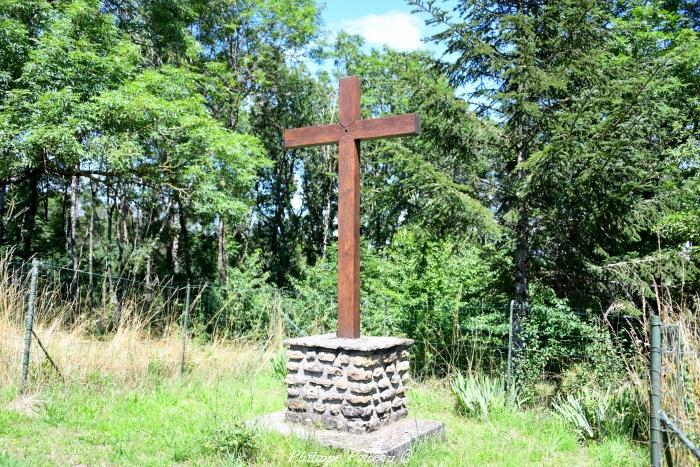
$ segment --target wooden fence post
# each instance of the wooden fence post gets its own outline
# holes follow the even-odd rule
[[[190,285],[189,280],[186,287],[186,298],[184,314],[183,319],[183,328],[182,345],[180,367],[180,376],[182,376],[184,372],[185,366],[186,344],[187,342],[189,321],[190,301]]]
[[[27,388],[31,343],[33,331],[33,323],[35,308],[39,263],[38,259],[34,258],[32,263],[30,287],[27,310],[25,321],[25,325],[24,346],[22,368],[20,393],[24,393]]]

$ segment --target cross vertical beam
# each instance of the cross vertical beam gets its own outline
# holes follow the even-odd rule
[[[420,119],[415,113],[367,120],[361,120],[360,101],[361,94],[359,77],[347,77],[340,80],[339,103],[339,123],[284,130],[285,148],[302,148],[337,143],[339,147],[338,174],[338,321],[337,336],[341,338],[360,338],[360,140],[416,135],[420,133]]]
[[[337,336],[341,338],[358,338],[360,334],[360,159],[360,142],[347,132],[355,121],[360,120],[360,100],[361,96],[360,83],[358,77],[347,77],[340,80],[339,105],[339,121],[345,132],[339,142],[339,159],[338,170],[339,174],[338,189],[338,323]]]

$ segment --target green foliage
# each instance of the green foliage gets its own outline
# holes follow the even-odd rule
[[[43,164],[49,173],[58,173],[65,167],[74,165],[87,155],[82,140],[93,128],[89,118],[91,113],[90,100],[99,93],[115,87],[135,73],[139,58],[136,47],[121,38],[117,29],[108,17],[99,14],[97,2],[91,1],[66,2],[59,11],[55,11],[47,18],[44,30],[27,55],[21,72],[6,95],[2,109],[2,119],[5,124],[0,141],[9,163],[5,170],[31,169]]]
[[[342,33],[336,39],[334,53],[340,73],[362,76],[363,95],[362,100],[363,118],[372,118],[392,114],[414,112],[421,116],[421,136],[411,138],[369,141],[362,145],[363,183],[363,230],[375,246],[380,247],[391,241],[401,226],[415,224],[425,229],[472,240],[495,239],[500,235],[500,230],[487,206],[484,193],[479,190],[478,186],[490,179],[488,158],[496,156],[489,151],[499,135],[497,128],[489,122],[478,118],[450,85],[445,76],[430,67],[430,57],[420,53],[400,53],[390,50],[373,50],[368,54],[361,53],[362,39]]]
[[[571,395],[567,395],[566,399],[559,402],[553,402],[553,410],[574,430],[581,439],[594,439],[596,435],[589,419],[588,414],[584,409],[580,401]]]
[[[152,184],[170,187],[183,193],[178,197],[198,214],[209,213],[230,216],[242,216],[248,207],[245,199],[259,169],[266,165],[265,156],[256,137],[229,132],[208,114],[202,96],[197,93],[197,76],[183,69],[165,67],[157,71],[145,71],[130,82],[116,90],[101,95],[95,102],[95,114],[105,132],[96,142],[96,149],[105,156],[105,164],[120,172],[149,176]]]
[[[614,341],[610,329],[599,321],[589,310],[574,311],[566,301],[556,298],[551,290],[540,286],[534,286],[533,300],[524,324],[524,347],[520,354],[516,354],[516,379],[524,394],[534,399],[538,383],[550,381],[558,375],[566,375],[561,388],[565,394],[568,386],[575,387],[589,386],[596,388],[602,388],[619,384],[627,378],[621,344]]]
[[[470,333],[477,331],[484,334],[507,335],[507,318],[502,307],[495,307],[492,301],[506,299],[491,292],[499,280],[492,265],[504,259],[499,252],[477,246],[460,249],[454,239],[436,240],[425,234],[418,228],[406,228],[397,232],[393,244],[383,250],[378,250],[363,242],[361,252],[362,271],[361,294],[363,335],[404,335],[435,346],[432,350],[423,346],[417,351],[441,353],[440,369],[444,371],[451,356]],[[294,281],[285,303],[285,308],[293,322],[307,333],[328,332],[334,328],[337,311],[337,250],[333,247],[328,250],[325,260],[305,269],[303,278]],[[486,345],[495,344],[493,340],[477,343]]]
[[[515,390],[509,395],[506,393],[504,377],[493,378],[483,375],[469,373],[466,377],[458,372],[452,375],[450,383],[453,395],[456,399],[456,408],[457,412],[468,417],[477,418],[484,420],[488,419],[490,413],[510,408],[518,408],[523,402]]]
[[[272,373],[281,380],[285,378],[287,374],[287,370],[286,366],[287,362],[286,356],[286,352],[282,350],[274,356],[270,358],[270,364],[272,369]]]
[[[633,2],[621,5],[596,0],[529,3],[506,1],[464,1],[449,9],[449,2],[412,0],[419,12],[427,13],[427,21],[439,28],[433,39],[442,44],[455,59],[438,62],[454,84],[467,85],[477,105],[498,122],[503,135],[492,165],[499,182],[494,201],[499,223],[514,230],[509,234],[517,261],[520,298],[524,300],[525,278],[546,284],[578,306],[603,306],[618,296],[631,295],[640,300],[647,292],[642,284],[653,282],[655,269],[645,268],[659,248],[669,257],[693,237],[693,228],[680,228],[678,219],[693,219],[697,199],[678,196],[697,175],[698,95],[699,86],[697,66],[700,48],[696,14],[680,2]],[[664,266],[663,275],[674,283],[687,283],[687,267],[677,260]],[[656,232],[664,233],[659,243]]]
[[[208,454],[227,458],[231,458],[246,463],[255,461],[260,449],[260,442],[258,433],[251,428],[246,426],[244,422],[234,422],[220,426],[210,434],[205,450]]]
[[[204,299],[205,313],[203,317],[208,322],[208,331],[223,337],[245,336],[252,338],[261,338],[267,334],[270,322],[276,303],[276,289],[267,280],[268,276],[263,270],[259,254],[250,255],[240,267],[228,269],[228,281],[225,287],[213,287],[206,291]]]
[[[552,404],[552,410],[583,440],[589,440],[618,435],[628,436],[636,440],[644,440],[648,432],[648,407],[646,394],[639,388],[628,384],[613,389],[601,390],[583,390],[573,394],[568,394]]]

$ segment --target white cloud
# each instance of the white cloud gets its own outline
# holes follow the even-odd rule
[[[348,33],[361,35],[370,46],[381,46],[385,45],[391,48],[402,51],[411,51],[424,48],[424,44],[421,41],[421,34],[423,23],[420,19],[408,13],[397,10],[393,10],[383,14],[370,14],[356,19],[344,21],[339,26]]]

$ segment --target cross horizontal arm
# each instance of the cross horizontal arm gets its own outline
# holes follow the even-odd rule
[[[391,137],[396,137],[414,135],[420,134],[420,119],[418,115],[414,113],[373,119],[355,121],[350,130],[352,135],[355,139],[364,140]]]
[[[325,125],[305,127],[293,129],[286,129],[284,132],[284,144],[285,148],[297,148],[338,143],[345,131],[339,124],[331,124]]]

